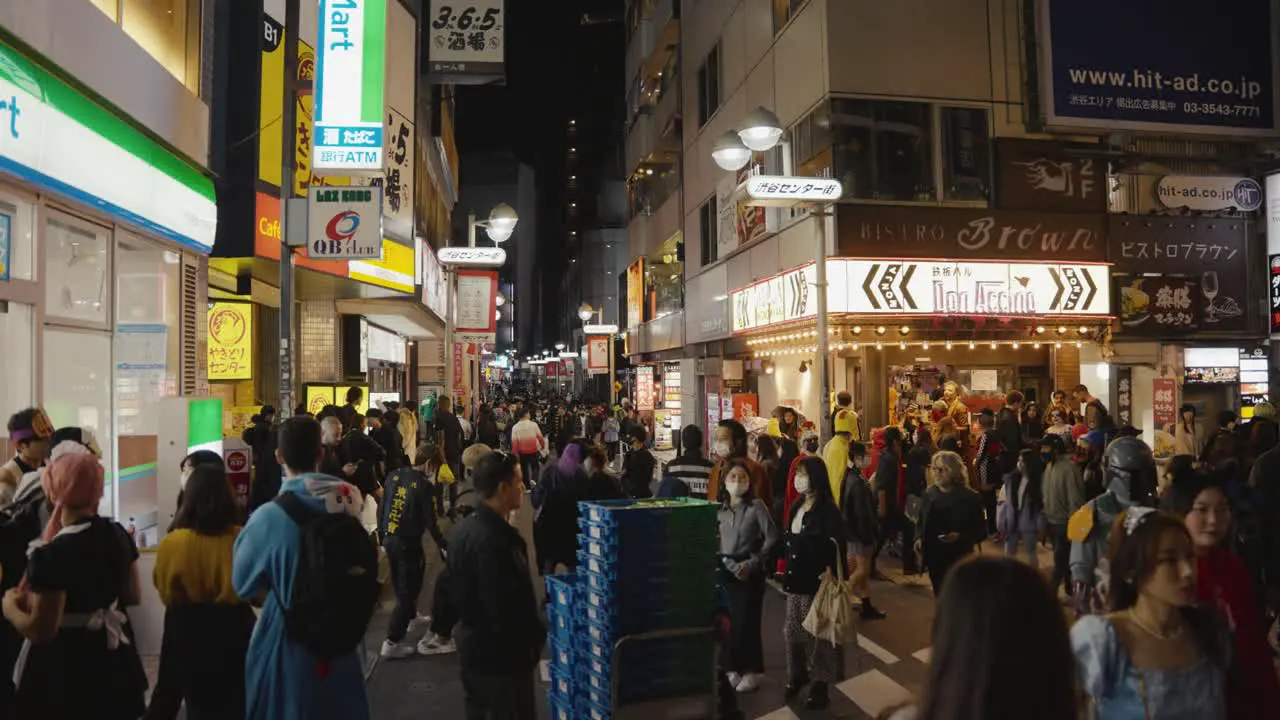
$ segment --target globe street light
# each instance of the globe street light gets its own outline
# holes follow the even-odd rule
[[[744,143],[737,132],[730,130],[716,140],[713,145],[711,154],[717,165],[726,171],[735,172],[745,167],[751,160],[751,151]]]
[[[474,214],[468,214],[468,247],[476,248],[476,228],[481,227],[485,229],[487,235],[496,244],[500,244],[510,238],[518,222],[518,214],[509,204],[500,203],[492,208],[486,220],[478,220]],[[446,266],[446,283],[445,344],[450,352],[454,346],[455,324],[455,301],[457,275],[455,266]],[[455,386],[454,368],[452,363],[445,363],[445,381],[450,393]],[[500,258],[493,262],[477,263],[482,266],[489,267],[502,264],[505,260]],[[472,393],[477,392],[480,382],[477,365],[477,374],[472,378],[474,382]],[[503,256],[503,250],[496,249],[491,251],[494,255]]]
[[[738,136],[743,144],[752,151],[763,152],[770,150],[778,143],[782,136],[783,132],[780,122],[774,113],[762,107],[755,107],[743,120],[743,129],[738,131]]]
[[[562,342],[557,342],[554,346],[557,352],[562,351],[563,351],[566,345]]]
[[[594,316],[596,312],[589,304],[583,303],[579,308],[577,313],[580,319],[585,323],[589,321]]]

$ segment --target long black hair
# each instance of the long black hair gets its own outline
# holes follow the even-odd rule
[[[748,436],[745,427],[736,420],[726,419],[718,423],[719,427],[727,428],[730,432],[731,436],[731,457],[746,458],[748,455]]]
[[[932,653],[918,716],[922,720],[1023,720],[1073,720],[1077,719],[1076,665],[1062,608],[1040,573],[1024,563],[1005,557],[978,557],[955,565],[948,573],[938,605],[932,632]]]
[[[219,464],[202,463],[195,466],[183,492],[182,502],[169,530],[190,529],[202,535],[221,535],[236,524],[237,508],[223,467]]]
[[[1044,463],[1038,452],[1032,449],[1024,449],[1019,454],[1019,460],[1025,469],[1025,473],[1027,485],[1026,497],[1033,516],[1042,512],[1044,506],[1042,482],[1045,468]],[[1015,491],[1012,498],[1007,498],[1014,508],[1020,510],[1019,501],[1019,493]]]
[[[732,458],[726,463],[721,472],[721,480],[719,487],[717,500],[726,507],[730,504],[731,496],[727,489],[727,479],[730,472],[735,469],[741,469],[747,477],[747,490],[742,499],[745,504],[751,504],[756,498],[751,469],[746,460],[741,458]]]
[[[802,458],[796,472],[798,474],[803,471],[809,478],[810,489],[814,496],[814,504],[813,509],[816,513],[824,506],[829,506],[834,510],[838,509],[832,493],[826,465],[822,457],[812,456]],[[792,502],[791,515],[788,522],[792,519],[799,508],[803,506],[803,501]]]

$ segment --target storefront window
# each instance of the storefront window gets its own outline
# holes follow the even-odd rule
[[[104,455],[102,464],[107,468],[109,484],[99,509],[103,514],[116,515],[115,511],[118,488],[113,471],[115,448],[111,417],[111,379],[112,345],[110,332],[47,327],[43,331],[42,373],[42,403],[55,427],[75,426],[92,430]]]
[[[844,185],[846,197],[871,200],[926,201],[935,199],[935,185],[933,176],[931,106],[919,103],[857,99],[833,99],[832,104],[831,130],[836,176]]]
[[[944,198],[948,200],[979,201],[989,199],[989,135],[986,110],[976,108],[944,107],[940,109],[942,127],[944,188]]]
[[[118,244],[116,256],[116,322],[114,338],[114,358],[115,415],[119,459],[119,518],[134,518],[138,529],[145,532],[155,523],[168,520],[157,504],[156,472],[170,469],[156,467],[160,431],[159,424],[161,398],[177,396],[180,346],[178,315],[180,307],[180,254],[164,250],[132,237],[123,237]]]
[[[0,301],[0,346],[3,350],[4,372],[0,374],[0,412],[7,414],[32,405],[34,401],[34,359],[35,343],[34,310],[32,306],[14,302]]]
[[[199,82],[201,0],[122,0],[120,22],[125,32],[130,36],[172,74],[194,92],[198,92]],[[109,0],[94,0],[100,5]]]
[[[0,263],[7,262],[8,280],[35,280],[35,244],[32,239],[35,225],[35,204],[0,190],[0,247],[8,246],[8,258],[0,251]]]
[[[110,267],[108,230],[56,215],[46,221],[44,236],[46,257],[45,312],[49,319],[91,323],[105,327],[108,322],[108,302]]]

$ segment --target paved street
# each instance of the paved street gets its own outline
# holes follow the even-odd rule
[[[927,584],[915,585],[888,567],[884,568],[896,582],[873,582],[873,598],[890,615],[886,620],[862,624],[863,652],[858,659],[846,657],[846,680],[833,690],[831,708],[819,713],[805,711],[802,696],[789,709],[781,698],[786,677],[782,638],[783,596],[771,588],[766,597],[764,632],[766,656],[766,682],[758,692],[738,697],[748,718],[870,718],[919,690],[925,675],[934,602]],[[463,706],[456,655],[377,662],[368,683],[374,718],[390,720],[431,717],[462,718]],[[387,620],[386,613],[378,615],[368,646],[375,649]],[[540,699],[541,718],[547,715]]]

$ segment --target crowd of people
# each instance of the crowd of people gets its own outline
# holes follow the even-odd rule
[[[893,425],[871,430],[867,445],[848,392],[838,394],[825,447],[813,422],[781,407],[765,432],[754,435],[734,419],[719,422],[709,439],[693,424],[680,430],[677,456],[663,464],[649,449],[649,433],[633,407],[506,397],[459,416],[444,397],[427,414],[396,406],[360,413],[360,399],[281,421],[265,406],[243,435],[255,452],[255,477],[247,508],[237,505],[218,454],[200,451],[182,460],[180,496],[149,579],[166,609],[160,671],[150,697],[126,609],[139,603],[138,549],[130,530],[98,514],[105,483],[99,447],[88,429],[55,427],[38,407],[15,413],[7,425],[14,456],[0,468],[0,561],[4,622],[0,627],[1,717],[174,718],[184,705],[187,718],[361,718],[369,715],[360,653],[379,593],[379,544],[396,601],[379,654],[385,659],[458,652],[469,718],[534,718],[534,671],[546,638],[515,514],[529,489],[536,569],[546,575],[577,568],[578,501],[688,496],[719,503],[719,564],[709,569],[721,591],[720,700],[724,717],[737,717],[734,694],[758,691],[765,671],[763,606],[770,579],[784,593],[785,698],[823,709],[857,646],[819,640],[804,626],[825,581],[847,574],[853,602],[865,622],[886,617],[870,598],[882,553],[895,547],[905,574],[927,573],[938,600],[929,679],[916,701],[886,713],[891,719],[1077,717],[1088,708],[1099,718],[1264,718],[1280,709],[1273,624],[1280,587],[1280,434],[1266,406],[1247,424],[1224,418],[1217,432],[1159,463],[1133,427],[1116,427],[1102,403],[1078,387],[1069,407],[1062,392],[1044,415],[1015,392],[961,428],[952,396],[928,414],[902,413]],[[429,617],[417,611],[431,548],[440,564]],[[1053,570],[1037,572],[1042,543],[1053,546]],[[82,692],[65,693],[64,677],[82,678]],[[378,507],[372,528],[361,520],[366,502]],[[417,644],[405,640],[414,626],[428,628]]]

